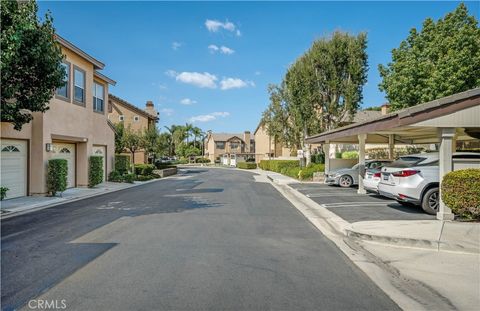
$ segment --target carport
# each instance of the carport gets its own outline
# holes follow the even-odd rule
[[[393,158],[393,151],[396,144],[408,145],[436,143],[439,147],[439,162],[440,184],[444,175],[453,170],[452,154],[455,150],[456,141],[467,141],[480,139],[480,87],[471,90],[456,94],[385,115],[380,117],[342,127],[306,138],[306,142],[310,144],[322,144],[326,155],[325,162],[325,172],[329,172],[330,162],[328,151],[331,143],[358,144],[360,172],[358,193],[365,194],[362,177],[365,163],[365,144],[388,144],[390,158]],[[440,205],[437,219],[452,220],[454,216],[450,209],[444,205],[440,197]]]

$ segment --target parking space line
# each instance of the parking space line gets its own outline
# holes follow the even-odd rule
[[[390,201],[386,202],[346,202],[328,203],[323,204],[326,205],[342,205],[347,204],[364,205],[384,205],[390,203],[394,203],[394,201]]]
[[[306,194],[306,196],[311,198],[326,197],[339,196],[343,197],[348,196],[357,196],[359,195],[355,193],[347,194],[330,193],[326,193],[324,194]]]

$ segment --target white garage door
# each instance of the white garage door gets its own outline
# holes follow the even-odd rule
[[[76,148],[75,150],[76,144],[60,143],[53,143],[53,149],[51,159],[66,159],[68,164],[67,184],[67,188],[75,187],[75,154]]]
[[[24,196],[27,195],[27,141],[2,139],[1,144],[1,186],[8,188],[7,195],[7,199]]]
[[[106,147],[104,146],[93,146],[93,155],[102,156],[103,158],[103,181],[106,181]]]

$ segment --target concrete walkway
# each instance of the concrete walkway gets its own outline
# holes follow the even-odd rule
[[[337,232],[346,236],[370,242],[382,243],[392,245],[431,249],[439,251],[450,251],[475,254],[480,254],[480,223],[476,222],[465,222],[430,220],[391,220],[359,221],[355,222],[349,221],[342,217],[342,212],[335,213],[337,209],[327,208],[325,204],[319,204],[307,195],[298,190],[299,181],[281,174],[256,170],[256,173],[264,175],[275,184],[284,185],[295,196],[309,207],[309,213],[314,217],[322,218],[325,221]],[[337,196],[342,199],[342,193],[349,194],[348,189],[340,189],[339,187]]]
[[[156,181],[157,180],[149,180],[151,181],[140,182],[136,181],[134,184],[126,183],[105,182],[93,188],[71,188],[54,197],[36,195],[4,200],[0,202],[1,214],[1,219],[5,219],[30,212],[47,208],[62,204],[100,195],[121,190]]]

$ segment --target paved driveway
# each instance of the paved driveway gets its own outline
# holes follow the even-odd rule
[[[408,206],[404,206],[393,200],[378,195],[370,194],[364,195],[358,194],[356,187],[344,188],[322,184],[304,183],[290,184],[292,188],[296,189],[310,198],[328,209],[347,221],[352,222],[376,220],[416,220],[435,219],[435,216],[424,213],[421,207]]]
[[[318,231],[280,194],[268,183],[256,182],[251,173],[234,170],[212,169],[189,169],[176,177],[113,193],[67,204],[2,221],[2,308],[17,308],[36,296],[50,301],[65,299],[68,310],[398,310],[397,306],[329,240]]]

